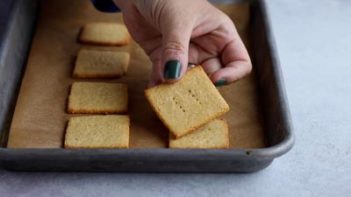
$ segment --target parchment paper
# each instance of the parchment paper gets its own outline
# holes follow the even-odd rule
[[[10,131],[8,143],[8,148],[58,148],[62,147],[67,120],[72,116],[66,113],[66,103],[71,83],[78,80],[71,77],[75,57],[79,48],[109,48],[115,50],[129,51],[131,55],[131,61],[127,75],[114,81],[128,84],[129,90],[129,114],[131,118],[131,133],[130,144],[131,148],[138,148],[167,147],[168,141],[168,131],[158,119],[144,97],[144,92],[151,72],[151,64],[141,48],[134,43],[125,47],[104,47],[78,44],[77,39],[80,27],[85,24],[91,22],[107,21],[114,22],[122,22],[121,14],[107,14],[96,11],[88,0],[53,0],[49,1],[42,1],[37,27],[17,102]],[[251,148],[264,147],[264,135],[258,106],[254,76],[253,74],[234,84],[219,89],[231,108],[231,111],[224,116],[230,126],[230,144],[232,148]],[[237,6],[219,6],[233,18],[243,39],[248,43],[246,31],[249,17],[249,8],[247,4]],[[102,81],[112,81],[110,80],[98,80]]]

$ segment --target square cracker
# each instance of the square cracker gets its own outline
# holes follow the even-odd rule
[[[127,85],[123,84],[115,83],[91,82],[73,82],[68,100],[68,113],[82,113],[99,114],[122,113],[127,112],[128,104],[128,96]]]
[[[197,128],[229,111],[229,106],[223,98],[212,82],[204,71],[201,66],[197,66],[197,67],[190,69],[180,81],[172,84],[163,84],[147,89],[145,93],[148,100],[158,116],[168,128],[173,135],[177,138],[189,133]]]
[[[129,53],[125,52],[99,50],[85,49],[81,49],[78,53],[73,73],[73,77],[82,78],[102,78],[119,77],[125,74],[127,71],[128,66],[130,57]]]
[[[128,116],[124,115],[93,115],[89,116],[71,117],[69,120],[66,131],[64,145],[65,148],[129,148],[129,131],[130,121]]]
[[[229,136],[228,125],[225,120],[216,119],[203,126],[189,134],[177,139],[175,139],[170,135],[169,148],[194,148],[198,149],[209,148],[217,149],[222,148],[229,148]]]
[[[83,43],[91,44],[106,45],[115,45],[117,46],[126,45],[130,43],[131,38],[127,29],[125,25],[116,23],[97,22],[95,23],[89,23],[84,26],[81,31],[81,33],[79,37],[79,41]]]

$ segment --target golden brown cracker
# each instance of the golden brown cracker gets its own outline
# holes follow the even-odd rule
[[[114,45],[118,46],[130,44],[131,38],[125,25],[117,23],[96,22],[94,23],[89,23],[85,25],[82,29],[79,37],[79,41],[83,43],[91,44],[106,45]]]
[[[128,96],[127,85],[118,83],[89,82],[74,82],[72,85],[70,94],[68,100],[68,112],[71,113],[107,114],[114,113],[122,113],[127,112],[128,104]]]
[[[169,148],[187,148],[204,149],[209,148],[207,149],[212,149],[229,148],[229,136],[228,125],[225,120],[216,119],[190,133],[180,138],[176,139],[170,136],[169,143]]]
[[[172,84],[163,84],[150,88],[145,91],[146,97],[158,116],[168,128],[173,135],[177,138],[189,133],[205,124],[229,111],[229,106],[223,98],[212,82],[204,71],[201,66],[197,66],[197,67],[190,69],[180,81]]]
[[[130,121],[128,116],[124,115],[93,115],[89,116],[72,117],[70,118],[67,127],[65,137],[64,147],[67,148],[129,148],[129,133]]]
[[[88,49],[81,49],[78,53],[73,73],[73,77],[82,78],[104,78],[119,77],[123,75],[127,72],[130,57],[129,53],[126,52],[114,51],[98,50]]]

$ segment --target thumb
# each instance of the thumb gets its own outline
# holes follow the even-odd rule
[[[163,77],[166,82],[173,82],[179,79],[183,76],[186,71],[188,63],[188,57],[189,45],[192,29],[191,27],[185,28],[184,26],[167,24],[167,28],[162,32],[162,52],[161,65],[161,69],[163,69]]]

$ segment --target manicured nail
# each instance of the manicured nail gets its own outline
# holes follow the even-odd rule
[[[215,86],[219,87],[220,86],[227,85],[227,81],[224,79],[219,79],[221,80],[217,80],[215,83]]]
[[[181,65],[179,61],[177,60],[171,60],[167,62],[166,62],[165,66],[164,75],[165,79],[176,79],[180,77]]]

